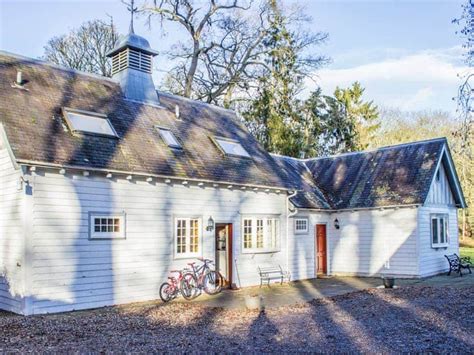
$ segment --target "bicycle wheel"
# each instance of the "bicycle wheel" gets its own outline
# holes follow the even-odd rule
[[[214,295],[218,293],[222,290],[223,280],[222,276],[217,272],[215,271],[209,271],[204,277],[204,290],[207,294],[212,295]]]
[[[180,291],[182,295],[186,300],[190,300],[196,297],[197,293],[197,280],[195,276],[191,273],[187,273],[183,275],[183,278],[180,283]]]
[[[162,301],[166,303],[167,302],[168,302],[173,298],[174,294],[174,293],[170,284],[166,282],[160,286],[160,289],[159,294]]]

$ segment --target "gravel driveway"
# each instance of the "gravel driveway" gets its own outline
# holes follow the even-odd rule
[[[255,311],[227,310],[216,308],[208,308],[195,304],[172,303],[165,305],[158,303],[142,303],[96,310],[53,315],[26,317],[0,313],[0,352],[25,351],[46,352],[137,352],[184,351],[268,352],[291,351],[342,352],[445,352],[474,353],[474,325],[473,288],[438,288],[414,286],[408,286],[394,290],[374,289],[312,301],[308,303],[271,309],[261,314]]]

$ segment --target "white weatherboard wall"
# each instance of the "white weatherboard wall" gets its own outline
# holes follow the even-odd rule
[[[327,228],[326,232],[328,242],[332,234],[330,220],[331,215],[328,213],[318,213],[301,210],[294,217],[290,218],[289,241],[288,243],[289,247],[289,270],[291,274],[291,279],[293,280],[315,278],[316,276],[316,264],[315,255],[316,251],[315,238],[315,226],[318,224],[326,224]],[[296,233],[295,235],[294,228],[295,219],[299,218],[308,218],[308,233]]]
[[[23,313],[24,277],[24,239],[22,214],[24,201],[23,196],[23,192],[17,185],[20,179],[20,170],[15,169],[8,153],[7,149],[3,146],[0,137],[0,309],[6,310],[18,313]]]
[[[454,206],[455,204],[454,198],[450,188],[445,169],[442,163],[439,167],[439,179],[436,178],[436,174],[425,203],[425,206]]]
[[[233,223],[234,247],[234,282],[241,287],[260,283],[256,266],[279,264],[286,266],[286,194],[269,194],[261,192],[206,188],[158,183],[147,183],[142,180],[108,179],[96,176],[68,175],[63,176],[53,172],[40,171],[33,177],[34,193],[32,246],[33,250],[32,313],[58,312],[153,299],[157,299],[160,284],[166,280],[169,270],[184,266],[191,259],[176,259],[174,255],[174,216],[202,217],[202,256],[214,259],[214,232],[204,230],[210,215],[218,223]],[[267,254],[241,254],[241,214],[279,215],[281,223],[281,252]],[[88,240],[88,215],[90,211],[103,212],[126,212],[126,240]]]
[[[400,277],[417,276],[419,272],[418,268],[417,221],[417,208],[400,208],[398,209],[370,210],[363,210],[331,214],[332,220],[338,218],[340,225],[340,230],[335,229],[332,221],[328,226],[328,253],[329,273],[366,276],[385,274],[394,274]]]
[[[455,253],[459,255],[458,227],[457,212],[452,192],[449,185],[444,166],[440,163],[440,176],[439,180],[435,178],[433,182],[424,206],[420,208],[418,213],[419,227],[420,259],[419,257],[420,269],[420,276],[429,276],[450,270],[448,263],[444,256]],[[448,223],[448,236],[449,246],[446,248],[433,248],[431,244],[431,225],[430,214],[446,214],[449,216]]]

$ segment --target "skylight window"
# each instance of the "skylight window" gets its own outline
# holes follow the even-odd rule
[[[106,136],[117,137],[117,134],[111,124],[106,115],[78,110],[64,109],[63,112],[67,122],[70,128],[73,132],[80,132],[88,134],[92,134]]]
[[[238,156],[245,157],[250,157],[249,153],[246,151],[238,141],[230,140],[225,138],[221,138],[215,137],[215,140],[224,153],[228,155]]]
[[[164,141],[169,147],[174,148],[181,149],[182,147],[181,145],[175,136],[170,130],[165,128],[157,127],[159,131],[160,135]]]

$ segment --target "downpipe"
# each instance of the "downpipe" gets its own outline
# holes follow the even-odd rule
[[[287,214],[286,223],[286,259],[287,271],[289,274],[291,280],[291,273],[289,267],[289,222],[290,218],[297,214],[299,210],[295,207],[293,211],[290,210],[290,203],[291,205],[290,199],[296,196],[298,192],[299,191],[294,191],[287,196],[286,203],[286,210]]]

